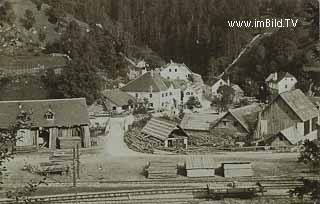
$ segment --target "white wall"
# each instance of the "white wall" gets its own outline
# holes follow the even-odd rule
[[[218,96],[218,90],[221,86],[228,85],[227,82],[223,81],[225,80],[220,79],[219,81],[215,83],[212,87],[212,96]]]
[[[291,78],[284,78],[279,82],[278,83],[278,92],[279,94],[285,92],[289,91],[293,89],[294,89],[295,85],[297,82],[297,80],[293,77],[289,77]]]
[[[189,69],[185,66],[182,65],[181,67],[180,65],[173,63],[171,63],[171,64],[160,72],[160,75],[166,79],[174,80],[178,79],[183,80],[188,80],[188,76],[192,74]]]
[[[214,177],[215,175],[215,170],[213,169],[189,169],[191,170],[187,170],[187,177]]]

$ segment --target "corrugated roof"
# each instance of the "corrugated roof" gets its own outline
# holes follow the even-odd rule
[[[115,89],[111,90],[106,90],[102,91],[102,95],[111,102],[119,107],[125,106],[129,104],[129,100],[133,101],[132,102],[132,103],[136,103],[136,99],[132,96],[118,89]]]
[[[257,124],[258,118],[258,113],[262,111],[262,107],[258,104],[255,103],[250,105],[234,109],[230,109],[229,112],[230,114],[234,116],[241,125],[249,132],[250,132],[255,129],[255,125]]]
[[[279,95],[278,97],[279,97],[284,100],[284,101],[293,111],[302,121],[305,121],[315,117],[318,115],[318,111],[314,104],[308,99],[301,90],[297,89],[296,90],[285,92]]]
[[[303,135],[299,134],[299,133],[296,127],[292,126],[293,127],[290,127],[284,130],[280,131],[281,134],[293,145],[297,144],[299,141],[303,140]]]
[[[185,129],[186,130],[192,130],[205,131],[209,131],[211,125],[215,123],[221,116],[217,114],[196,114],[192,113],[194,114],[185,114],[180,124],[181,128]]]
[[[199,156],[194,155],[186,157],[186,164],[185,162],[186,168],[187,170],[194,169],[215,169],[217,166],[214,161],[213,157],[211,156]]]
[[[143,133],[158,139],[162,141],[166,140],[173,131],[174,130],[177,128],[177,124],[173,122],[164,120],[157,118],[154,117],[149,121],[148,122],[142,130]]]
[[[81,125],[89,125],[89,117],[85,98],[76,98],[74,99],[60,99],[40,100],[18,101],[0,101],[0,128],[7,128],[12,125],[16,124],[17,117],[21,110],[29,112],[30,110],[32,113],[31,118],[31,122],[34,127],[67,127]],[[54,114],[54,120],[46,120],[44,116],[48,112],[49,108]],[[18,108],[21,106],[21,109]]]
[[[121,90],[127,92],[148,92],[152,91],[153,92],[158,92],[165,91],[169,88],[167,86],[159,74],[153,71],[154,72],[148,72],[134,80],[130,82],[126,85],[119,90]]]

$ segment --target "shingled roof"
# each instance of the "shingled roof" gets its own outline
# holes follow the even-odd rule
[[[295,77],[291,74],[287,72],[281,72],[277,73],[277,78],[278,79],[274,80],[275,73],[272,73],[267,77],[266,82],[272,82],[277,83],[281,81],[282,79],[287,78],[291,78]]]
[[[90,125],[89,117],[85,98],[76,98],[72,99],[61,99],[39,100],[17,101],[0,101],[0,128],[5,129],[15,124],[18,116],[22,110],[28,112],[32,112],[31,119],[31,123],[33,127],[67,127],[83,125]],[[54,115],[54,120],[46,120],[44,116],[48,111],[49,109]]]
[[[169,88],[167,86],[160,75],[158,73],[150,71],[141,76],[134,80],[130,82],[125,86],[120,89],[121,90],[127,92],[150,92],[152,88],[152,92],[158,92],[165,91]]]
[[[181,128],[185,129],[186,130],[206,131],[209,131],[211,125],[215,123],[220,117],[220,115],[216,114],[185,114],[180,124]]]
[[[129,102],[131,99],[132,103],[136,103],[136,99],[132,96],[118,89],[114,89],[112,90],[104,90],[102,93],[103,96],[117,106],[120,107],[124,106],[129,105]]]
[[[296,90],[285,92],[279,95],[278,97],[282,99],[291,109],[302,121],[305,121],[315,117],[318,115],[318,111],[314,104],[309,100],[300,89],[296,89]]]

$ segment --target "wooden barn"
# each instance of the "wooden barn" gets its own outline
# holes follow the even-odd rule
[[[185,167],[187,173],[187,177],[214,177],[215,175],[215,170],[217,167],[212,157],[208,156],[189,156],[186,158]]]
[[[213,128],[213,131],[219,131],[222,129],[227,129],[232,132],[233,132],[234,135],[237,135],[239,141],[246,142],[252,141],[253,137],[258,121],[258,116],[259,114],[262,110],[262,106],[259,104],[255,103],[250,105],[234,109],[230,109],[215,125]]]
[[[142,130],[142,133],[151,138],[159,142],[161,146],[168,147],[179,147],[187,149],[188,145],[188,136],[186,132],[178,125],[174,122],[158,118],[153,117],[145,126]]]
[[[223,173],[224,177],[246,177],[253,176],[253,172],[251,163],[249,162],[223,162],[222,165]]]
[[[103,99],[103,103],[106,110],[110,112],[116,113],[120,113],[126,111],[131,111],[134,107],[137,102],[135,97],[132,96],[128,94],[127,93],[117,89],[113,89],[115,90],[104,90],[102,93]]]
[[[315,105],[305,96],[301,90],[297,89],[292,91],[282,93],[277,97],[263,110],[259,119],[258,129],[259,137],[266,138],[279,134],[280,132],[289,128],[293,127],[295,128],[290,130],[295,130],[297,135],[302,135],[303,139],[307,139],[312,140],[316,139],[317,131],[317,126],[319,114],[317,109]]]
[[[52,149],[69,148],[74,148],[78,143],[80,147],[86,148],[91,146],[91,143],[89,127],[90,122],[85,98],[77,98],[73,99],[62,99],[40,100],[18,101],[0,101],[0,129],[5,130],[14,125],[20,120],[28,113],[29,117],[28,119],[29,123],[28,127],[18,129],[17,136],[22,139],[16,142],[16,149],[19,151],[24,151],[24,149],[35,150],[42,148]]]

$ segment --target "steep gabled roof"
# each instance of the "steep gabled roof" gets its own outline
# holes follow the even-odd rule
[[[142,130],[143,133],[156,138],[162,141],[166,140],[173,131],[174,130],[177,128],[177,124],[173,122],[164,120],[157,118],[152,118],[145,126]]]
[[[132,96],[118,89],[114,89],[112,90],[106,90],[102,91],[102,95],[107,99],[119,107],[125,106],[128,105],[130,100],[133,102],[131,103],[136,103],[136,99]]]
[[[260,104],[252,104],[250,105],[234,109],[230,109],[229,112],[232,115],[236,118],[239,123],[243,126],[246,131],[250,132],[253,130],[254,130],[258,120],[258,115],[262,110],[262,106],[261,108]]]
[[[318,115],[318,111],[314,104],[310,101],[308,97],[306,97],[302,91],[298,89],[295,90],[286,92],[285,92],[279,95],[275,100],[277,100],[277,98],[281,98],[290,108],[302,121],[305,121],[315,117]]]
[[[293,75],[287,72],[278,72],[277,74],[277,78],[278,79],[274,80],[275,73],[272,73],[267,77],[266,82],[272,82],[277,83],[281,81],[282,79],[287,78],[296,78]]]
[[[163,66],[162,68],[165,69],[172,66],[172,67],[179,68],[184,67],[189,71],[192,73],[191,69],[185,64],[183,63],[176,63],[172,61],[171,62]]]
[[[141,76],[125,85],[124,87],[120,88],[121,91],[130,92],[150,92],[152,89],[152,92],[158,92],[165,91],[169,88],[167,86],[159,74],[153,71],[150,71]]]
[[[212,86],[214,85],[221,80],[225,82],[226,83],[222,78],[214,77],[212,78],[211,78],[209,82],[208,81],[207,85]]]
[[[280,131],[280,135],[281,134],[293,145],[294,145],[303,140],[303,135],[299,134],[299,133],[296,127],[292,126],[293,127],[290,127],[284,130]]]
[[[31,122],[33,127],[66,127],[82,125],[86,125],[90,124],[86,101],[86,98],[75,98],[73,99],[60,99],[38,100],[14,101],[0,101],[0,128],[4,129],[16,124],[17,117],[22,110],[26,112],[32,112],[31,118]],[[54,120],[46,120],[44,116],[49,110],[54,113]]]
[[[220,115],[216,114],[185,114],[180,124],[181,128],[182,128],[186,130],[208,131],[209,131],[211,126],[212,125],[216,122],[217,122],[220,117]]]

